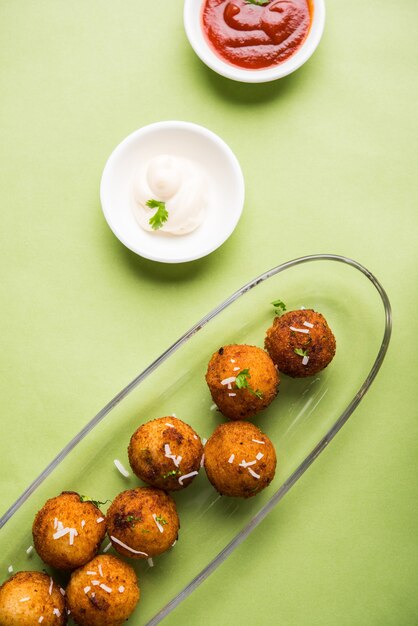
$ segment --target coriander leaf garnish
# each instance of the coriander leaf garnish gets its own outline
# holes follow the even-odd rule
[[[240,389],[244,388],[248,388],[248,382],[247,378],[251,378],[251,376],[248,368],[239,372],[239,373],[236,377],[235,383],[237,388]]]
[[[82,502],[90,502],[95,506],[98,508],[100,508],[100,506],[104,506],[106,503],[111,502],[111,500],[101,501],[97,501],[85,495],[79,495],[81,503]]]
[[[133,515],[127,515],[124,521],[129,524],[130,524],[132,528],[134,527],[136,522],[141,522],[142,520],[141,518]]]
[[[274,306],[276,315],[280,315],[279,316],[284,312],[286,311],[286,306],[282,300],[278,299],[270,303]]]
[[[309,349],[304,350],[300,348],[295,348],[294,350],[295,354],[299,355],[300,356],[304,357],[308,356]]]
[[[259,6],[263,6],[267,4],[271,0],[244,0],[247,2],[245,3],[253,4]]]
[[[238,389],[247,389],[251,394],[256,396],[257,398],[262,399],[263,397],[263,392],[259,390],[254,390],[249,383],[248,379],[252,377],[251,376],[248,368],[239,372],[236,377],[235,384]]]
[[[155,520],[161,524],[164,525],[168,524],[167,520],[166,520],[160,516],[156,516]]]
[[[168,219],[168,213],[165,202],[156,200],[155,199],[151,199],[146,202],[146,206],[157,209],[154,215],[150,218],[149,223],[153,230],[157,230],[161,228]]]
[[[172,470],[167,473],[163,475],[162,474],[162,479],[166,479],[172,476],[177,476],[175,475],[179,474],[179,470],[175,469],[177,470]]]

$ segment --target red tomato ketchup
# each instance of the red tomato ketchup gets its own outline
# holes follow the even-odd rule
[[[205,36],[216,54],[233,65],[249,69],[263,69],[280,64],[294,54],[301,47],[309,32],[313,13],[312,0],[270,0],[265,4],[259,5],[247,0],[205,0],[202,11],[202,23]]]

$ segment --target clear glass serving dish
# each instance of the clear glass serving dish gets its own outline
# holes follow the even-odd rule
[[[290,310],[303,306],[323,312],[337,339],[337,353],[331,365],[318,375],[311,378],[295,380],[283,376],[278,397],[269,408],[253,420],[272,440],[276,447],[278,463],[275,479],[261,494],[248,500],[220,497],[211,486],[202,470],[190,487],[174,495],[181,520],[179,540],[169,552],[155,559],[153,568],[146,562],[130,561],[137,571],[143,597],[130,621],[137,626],[157,624],[204,580],[249,534],[281,499],[329,443],[350,416],[369,388],[381,365],[388,347],[391,331],[391,312],[388,297],[377,279],[365,268],[351,259],[330,254],[303,257],[278,266],[251,281],[202,319],[107,404],[44,470],[0,520],[1,583],[7,576],[7,568],[42,570],[45,566],[36,554],[27,555],[26,550],[32,543],[31,526],[35,514],[47,499],[65,490],[74,490],[102,501],[113,498],[117,493],[140,484],[136,477],[125,478],[114,468],[113,459],[119,459],[128,468],[127,447],[131,435],[142,422],[173,413],[193,426],[206,439],[223,419],[220,413],[211,409],[212,403],[204,378],[208,360],[215,350],[228,343],[247,343],[263,346],[264,336],[274,317],[272,301],[280,297]]]

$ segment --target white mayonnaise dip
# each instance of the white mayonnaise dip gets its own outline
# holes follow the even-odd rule
[[[144,230],[156,233],[168,233],[174,235],[183,235],[196,229],[204,219],[208,198],[208,184],[204,173],[197,164],[186,158],[162,154],[151,159],[140,167],[134,181],[135,216],[140,225]],[[159,230],[153,230],[148,220],[156,213],[156,208],[150,208],[145,204],[150,200],[163,201],[168,212],[168,219]]]

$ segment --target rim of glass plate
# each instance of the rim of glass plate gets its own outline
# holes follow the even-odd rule
[[[127,385],[88,422],[85,426],[59,453],[11,506],[0,519],[0,529],[8,522],[32,494],[67,456],[106,415],[143,380],[183,344],[206,325],[211,320],[240,297],[260,283],[289,268],[313,261],[333,261],[354,267],[369,279],[381,297],[384,311],[385,323],[383,336],[379,351],[367,377],[349,404],[333,425],[299,466],[252,519],[216,557],[180,592],[157,613],[145,626],[155,626],[199,586],[245,539],[252,531],[268,514],[305,472],[331,441],[350,417],[373,382],[383,362],[390,341],[392,326],[391,304],[384,288],[375,276],[363,265],[349,257],[333,254],[314,254],[297,258],[279,265],[263,273],[244,285],[211,311],[193,326]]]

